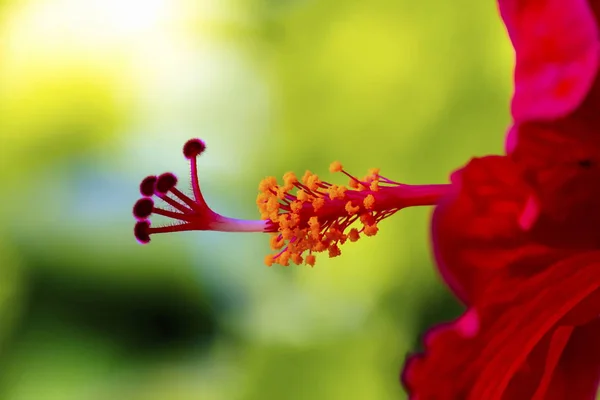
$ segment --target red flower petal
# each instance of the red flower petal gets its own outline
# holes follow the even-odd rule
[[[487,283],[491,276],[508,265],[526,257],[538,256],[550,252],[549,247],[532,243],[529,233],[521,227],[525,216],[530,220],[535,219],[535,210],[531,210],[530,198],[533,192],[523,181],[520,167],[507,157],[490,156],[472,160],[462,169],[453,174],[452,179],[456,189],[455,193],[441,201],[434,213],[432,223],[432,237],[437,264],[444,279],[457,296],[465,302],[470,303],[487,290]]]
[[[539,242],[549,246],[585,249],[600,248],[600,232],[597,228],[600,224],[600,146],[600,119],[598,119],[599,101],[594,108],[585,105],[570,116],[553,122],[533,122],[524,124],[519,127],[519,141],[510,156],[521,168],[523,178],[535,193],[536,202],[539,209],[536,224],[532,226],[531,234]]]
[[[515,49],[516,61],[514,74],[515,90],[512,102],[512,117],[518,122],[537,119],[552,119],[566,115],[579,106],[592,84],[598,68],[599,55],[598,28],[590,6],[586,0],[499,0],[500,11]]]
[[[410,357],[403,373],[403,381],[412,399],[520,400],[561,399],[568,398],[593,399],[600,372],[600,348],[598,337],[600,330],[598,319],[600,312],[600,252],[590,252],[565,259],[532,276],[524,278],[515,269],[506,269],[504,276],[497,276],[488,287],[488,295],[471,310],[466,320],[477,317],[477,324],[465,321],[465,316],[457,322],[433,330],[426,338],[426,354]],[[579,317],[583,315],[593,316],[592,320],[579,320],[581,325],[571,325],[573,312]],[[477,327],[476,332],[465,328],[465,324]]]
[[[598,388],[598,378],[600,374],[600,318],[583,326],[575,329],[563,353],[547,389],[546,394],[548,400],[559,400],[568,398],[575,399],[594,399]]]

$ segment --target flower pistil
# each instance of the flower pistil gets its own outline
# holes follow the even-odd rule
[[[361,180],[347,172],[339,162],[331,163],[330,171],[344,174],[350,179],[347,186],[327,183],[308,170],[299,180],[294,173],[289,172],[284,175],[281,186],[274,177],[265,178],[259,185],[259,192],[256,202],[261,214],[261,220],[245,220],[226,217],[215,212],[207,204],[200,190],[197,167],[197,159],[207,148],[201,139],[191,139],[184,145],[183,153],[190,163],[193,197],[189,196],[177,189],[177,177],[169,172],[156,176],[148,176],[140,184],[141,199],[134,204],[133,213],[137,221],[133,233],[140,243],[149,243],[151,234],[197,230],[207,230],[229,232],[256,232],[271,233],[271,247],[277,253],[265,256],[265,264],[269,266],[275,263],[288,267],[289,263],[315,265],[315,253],[328,251],[329,257],[335,257],[341,254],[339,246],[348,241],[354,242],[363,236],[374,236],[379,230],[378,223],[405,207],[436,204],[439,198],[448,192],[450,185],[408,185],[393,181],[379,174],[379,169],[373,169]],[[148,218],[153,214],[161,215],[177,221],[175,225],[152,227]],[[160,199],[171,209],[162,208],[155,205],[153,197]]]

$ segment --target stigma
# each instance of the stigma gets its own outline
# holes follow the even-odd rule
[[[265,263],[268,267],[276,263],[287,267],[290,263],[314,266],[317,253],[327,253],[331,258],[341,255],[340,245],[378,234],[380,222],[406,207],[435,205],[444,194],[448,193],[450,185],[408,185],[393,181],[380,175],[379,169],[371,169],[365,177],[361,179],[349,174],[339,162],[331,163],[330,172],[344,174],[348,180],[348,185],[336,185],[322,180],[308,170],[299,180],[291,171],[284,175],[282,185],[273,177],[265,178],[259,185],[259,192],[256,202],[261,216],[260,220],[249,220],[226,217],[212,210],[206,202],[200,189],[197,160],[206,149],[205,143],[199,139],[191,139],[183,146],[183,153],[190,163],[192,194],[188,196],[177,188],[178,180],[174,174],[167,172],[157,176],[152,174],[141,181],[140,188],[141,197],[134,205],[133,214],[137,221],[134,228],[134,235],[139,242],[144,244],[150,242],[150,236],[156,234],[189,231],[256,232],[271,234],[270,246],[275,253],[265,256]],[[176,222],[167,226],[152,226],[149,218],[153,215],[161,215]],[[163,207],[155,205],[155,199],[162,201]]]

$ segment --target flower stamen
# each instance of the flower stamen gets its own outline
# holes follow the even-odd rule
[[[354,243],[362,236],[375,236],[379,230],[378,223],[403,208],[411,206],[436,204],[440,196],[447,192],[449,185],[436,185],[414,186],[398,183],[381,176],[378,169],[371,169],[363,179],[359,179],[345,171],[341,163],[336,161],[330,165],[329,172],[340,172],[350,178],[349,187],[332,184],[321,180],[316,174],[307,170],[300,181],[291,173],[284,175],[284,184],[280,187],[274,177],[269,177],[260,182],[257,203],[262,217],[273,224],[266,230],[274,233],[271,243],[272,249],[279,251],[265,258],[267,266],[276,263],[287,266],[290,260],[295,263],[302,259],[301,254],[309,252],[304,259],[307,264],[312,266],[315,262],[314,253],[327,251],[330,257],[338,257],[341,253],[339,246],[349,240]],[[355,224],[360,224],[358,228],[348,228]]]
[[[422,205],[434,205],[442,195],[448,192],[449,185],[429,185],[417,186],[401,184],[381,176],[378,169],[371,169],[362,180],[348,173],[338,161],[330,165],[330,171],[345,174],[349,179],[349,186],[333,184],[321,180],[317,175],[307,170],[300,180],[294,173],[289,172],[284,175],[281,186],[274,177],[267,177],[260,182],[256,203],[261,215],[261,220],[245,220],[226,217],[215,212],[207,205],[200,188],[197,167],[197,159],[207,148],[201,139],[191,139],[183,146],[183,154],[190,162],[192,198],[177,189],[178,178],[170,172],[146,177],[140,184],[141,198],[134,205],[133,214],[137,221],[133,233],[140,243],[148,243],[152,234],[198,230],[207,230],[229,232],[260,232],[273,234],[269,245],[277,253],[266,256],[265,265],[278,264],[287,266],[291,263],[314,266],[316,258],[314,253],[327,252],[330,258],[341,255],[340,246],[348,241],[355,242],[364,236],[375,236],[379,230],[379,223],[403,208]],[[173,225],[152,227],[149,219],[154,213],[177,221]],[[171,210],[156,206],[152,197],[160,198]]]

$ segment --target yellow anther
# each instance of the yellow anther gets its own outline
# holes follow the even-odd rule
[[[380,168],[372,168],[368,170],[368,174],[374,176],[378,177],[380,172]]]
[[[273,264],[274,260],[274,256],[272,254],[268,254],[264,259],[264,262],[266,266],[271,267]]]
[[[329,188],[327,191],[330,199],[333,200],[337,198],[337,194],[338,186],[334,184],[330,187]]]
[[[291,217],[291,226],[298,226],[300,223],[301,219],[300,215],[296,214],[292,214]]]
[[[303,258],[300,254],[296,253],[292,253],[291,256],[291,260],[297,265],[301,264],[303,262]]]
[[[289,214],[280,214],[278,218],[278,222],[280,226],[281,229],[286,230],[284,229],[288,229],[291,227],[291,223],[290,219]]]
[[[320,252],[324,251],[327,247],[325,243],[321,241],[319,243],[318,241],[314,247],[314,251],[319,252]]]
[[[271,211],[269,215],[269,218],[272,222],[277,223],[278,221],[279,215],[278,210],[273,210],[275,211]]]
[[[363,231],[366,236],[374,236],[378,232],[378,228],[376,223],[373,223],[375,224],[365,226]]]
[[[357,213],[360,209],[360,207],[358,206],[353,206],[351,201],[348,201],[345,206],[345,209],[348,214],[349,215],[351,216]]]
[[[343,168],[342,164],[338,161],[335,161],[330,164],[329,170],[331,173],[340,172],[344,169]]]
[[[340,238],[343,232],[336,228],[330,228],[329,231],[330,232],[333,234],[336,239]]]
[[[256,202],[257,205],[261,213],[267,211],[267,206],[268,200],[257,199]]]
[[[262,180],[259,185],[259,191],[263,192],[267,192],[272,188],[277,186],[277,181],[275,177],[270,176]]]
[[[372,225],[374,222],[374,220],[372,216],[368,213],[362,213],[359,218],[361,222],[365,225]]]
[[[294,242],[290,243],[288,242],[287,246],[285,250],[289,251],[291,253],[289,254],[293,254],[295,252],[297,252],[297,247]],[[293,238],[297,236],[297,229],[290,229]]]
[[[325,200],[324,199],[319,197],[319,198],[314,199],[312,203],[314,211],[316,212],[317,211],[322,207],[324,206],[325,202]]]
[[[262,192],[257,195],[257,199],[256,200],[257,204],[261,204],[267,202],[270,197],[271,197],[269,193],[266,193]]]
[[[285,266],[289,266],[289,262],[290,256],[291,256],[289,251],[285,251],[279,255],[277,259],[277,261],[280,265]]]
[[[339,243],[343,245],[347,240],[348,239],[348,235],[344,234],[341,234],[339,238]]]
[[[331,245],[328,250],[329,250],[329,257],[332,258],[341,255],[341,251],[337,245]]]
[[[305,192],[301,190],[296,194],[297,199],[302,202],[308,201],[309,199],[309,195]]]
[[[279,203],[277,197],[275,196],[273,196],[268,199],[266,210],[270,212],[277,211],[278,211],[279,207]]]
[[[334,184],[335,185],[331,185],[327,190],[328,197],[332,200],[335,199],[336,195],[336,191],[338,186]]]
[[[280,187],[278,188],[277,189],[277,198],[280,200],[284,200],[288,191],[285,187]]]
[[[264,263],[270,266],[275,263],[287,266],[291,263],[300,264],[315,265],[315,253],[328,251],[330,258],[341,255],[340,246],[347,241],[355,242],[362,236],[373,236],[378,232],[377,219],[373,214],[376,197],[386,195],[378,193],[380,180],[379,169],[370,169],[368,175],[361,181],[355,178],[351,178],[348,186],[334,185],[321,181],[317,175],[307,170],[302,177],[300,184],[297,176],[290,171],[283,176],[283,183],[280,187],[274,177],[267,177],[259,185],[260,193],[255,200],[262,218],[271,220],[278,227],[278,232],[271,238],[270,243],[273,250],[280,250],[279,254],[267,256]],[[337,161],[330,164],[330,172],[345,172],[341,163]],[[355,220],[358,215],[363,227],[350,229],[349,225]]]
[[[339,200],[344,199],[347,188],[343,186],[332,185],[328,190],[329,194],[329,198],[332,200],[341,199]]]
[[[302,202],[297,200],[295,201],[294,201],[290,204],[290,208],[292,211],[292,212],[296,213],[302,209]]]
[[[334,241],[339,239],[341,236],[341,232],[338,230],[334,228],[333,228],[326,232],[325,233],[325,237],[330,240]]]
[[[290,187],[291,190],[291,186],[292,188],[294,184],[298,182],[298,180],[296,176],[293,172],[287,172],[283,177],[284,183],[285,185]]]
[[[267,210],[267,206],[266,202],[261,202],[257,201],[257,205],[260,213],[261,213],[261,218],[263,218],[264,220],[264,216],[269,214]]]
[[[282,248],[284,246],[285,242],[283,239],[278,239],[278,235],[276,234],[271,237],[270,242],[271,248],[274,250],[278,250]]]
[[[315,216],[316,217],[311,217],[308,222],[309,228],[310,226],[311,235],[314,240],[318,240],[320,237],[320,228],[321,230],[320,224],[317,217]]]
[[[373,195],[371,194],[367,195],[363,201],[363,203],[364,207],[368,210],[372,209],[375,202],[375,199]]]
[[[307,170],[304,174],[301,180],[303,184],[307,185],[308,184],[308,180],[313,176],[313,173],[311,171]]]
[[[285,240],[289,240],[293,238],[294,236],[294,231],[293,233],[292,229],[286,228],[282,228],[281,231],[282,238]]]
[[[314,174],[310,176],[305,184],[309,189],[314,191],[318,190],[319,186],[319,185],[321,182],[316,174]]]

